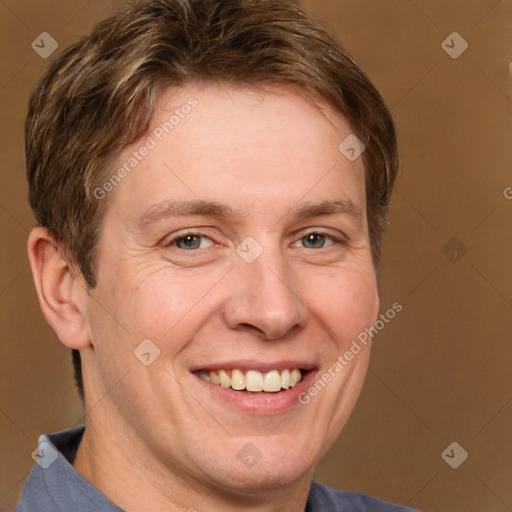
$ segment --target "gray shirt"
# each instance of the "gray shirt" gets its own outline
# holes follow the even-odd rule
[[[84,426],[49,435],[42,435],[39,440],[39,456],[24,486],[20,503],[14,512],[125,512],[113,503],[75,470],[71,465],[84,431]],[[392,504],[360,493],[337,491],[313,480],[306,507],[305,512],[416,512],[412,509]]]

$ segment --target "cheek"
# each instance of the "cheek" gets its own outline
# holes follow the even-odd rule
[[[315,315],[322,319],[332,332],[340,335],[343,342],[354,338],[363,330],[374,322],[378,314],[379,304],[377,286],[373,271],[355,271],[351,269],[340,269],[339,271],[330,275],[323,279],[321,287],[317,286],[317,292],[310,295],[308,302]]]
[[[193,333],[195,322],[191,321],[197,313],[203,311],[204,305],[208,302],[207,298],[218,280],[215,276],[178,275],[163,271],[158,271],[133,285],[132,289],[125,291],[130,303],[126,310],[128,321],[135,334],[152,339],[157,343],[173,338],[178,338],[175,334],[180,333],[179,338],[186,338]]]

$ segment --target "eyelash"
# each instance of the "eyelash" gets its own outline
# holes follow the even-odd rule
[[[322,231],[311,231],[306,233],[299,237],[297,241],[301,240],[312,234],[324,236],[329,240],[340,245],[345,246],[348,244],[348,240],[345,238],[339,238],[329,233]],[[216,245],[215,243],[209,236],[199,232],[188,231],[172,238],[164,243],[164,247],[170,247],[177,242],[189,236],[193,236],[201,238],[203,237],[207,238],[211,241]],[[185,252],[195,252],[201,249],[193,249],[189,250],[183,249],[177,247],[175,248]],[[300,247],[303,249],[309,249],[317,251],[320,250],[306,247]],[[325,249],[325,246],[319,249]]]

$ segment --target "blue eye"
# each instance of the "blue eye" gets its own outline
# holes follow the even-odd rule
[[[333,237],[320,233],[310,233],[305,236],[301,238],[301,240],[303,247],[315,249],[324,248],[326,242],[329,242],[328,246],[334,242]]]
[[[187,236],[180,238],[176,240],[176,245],[181,249],[187,249],[185,250],[195,249],[199,248],[201,240],[201,237],[194,235],[187,235]]]
[[[167,246],[172,246],[174,245],[178,248],[184,250],[192,250],[199,249],[213,245],[213,242],[206,236],[198,234],[191,234],[193,233],[175,238],[168,243]],[[206,245],[201,243],[204,241],[207,241]]]

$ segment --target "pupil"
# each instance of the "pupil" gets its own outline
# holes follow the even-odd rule
[[[315,234],[316,233],[312,233],[308,235],[307,236],[307,243],[313,246],[317,247],[322,245],[323,239],[323,235]]]
[[[199,239],[197,236],[193,235],[187,235],[181,239],[181,243],[184,248],[197,248]]]

